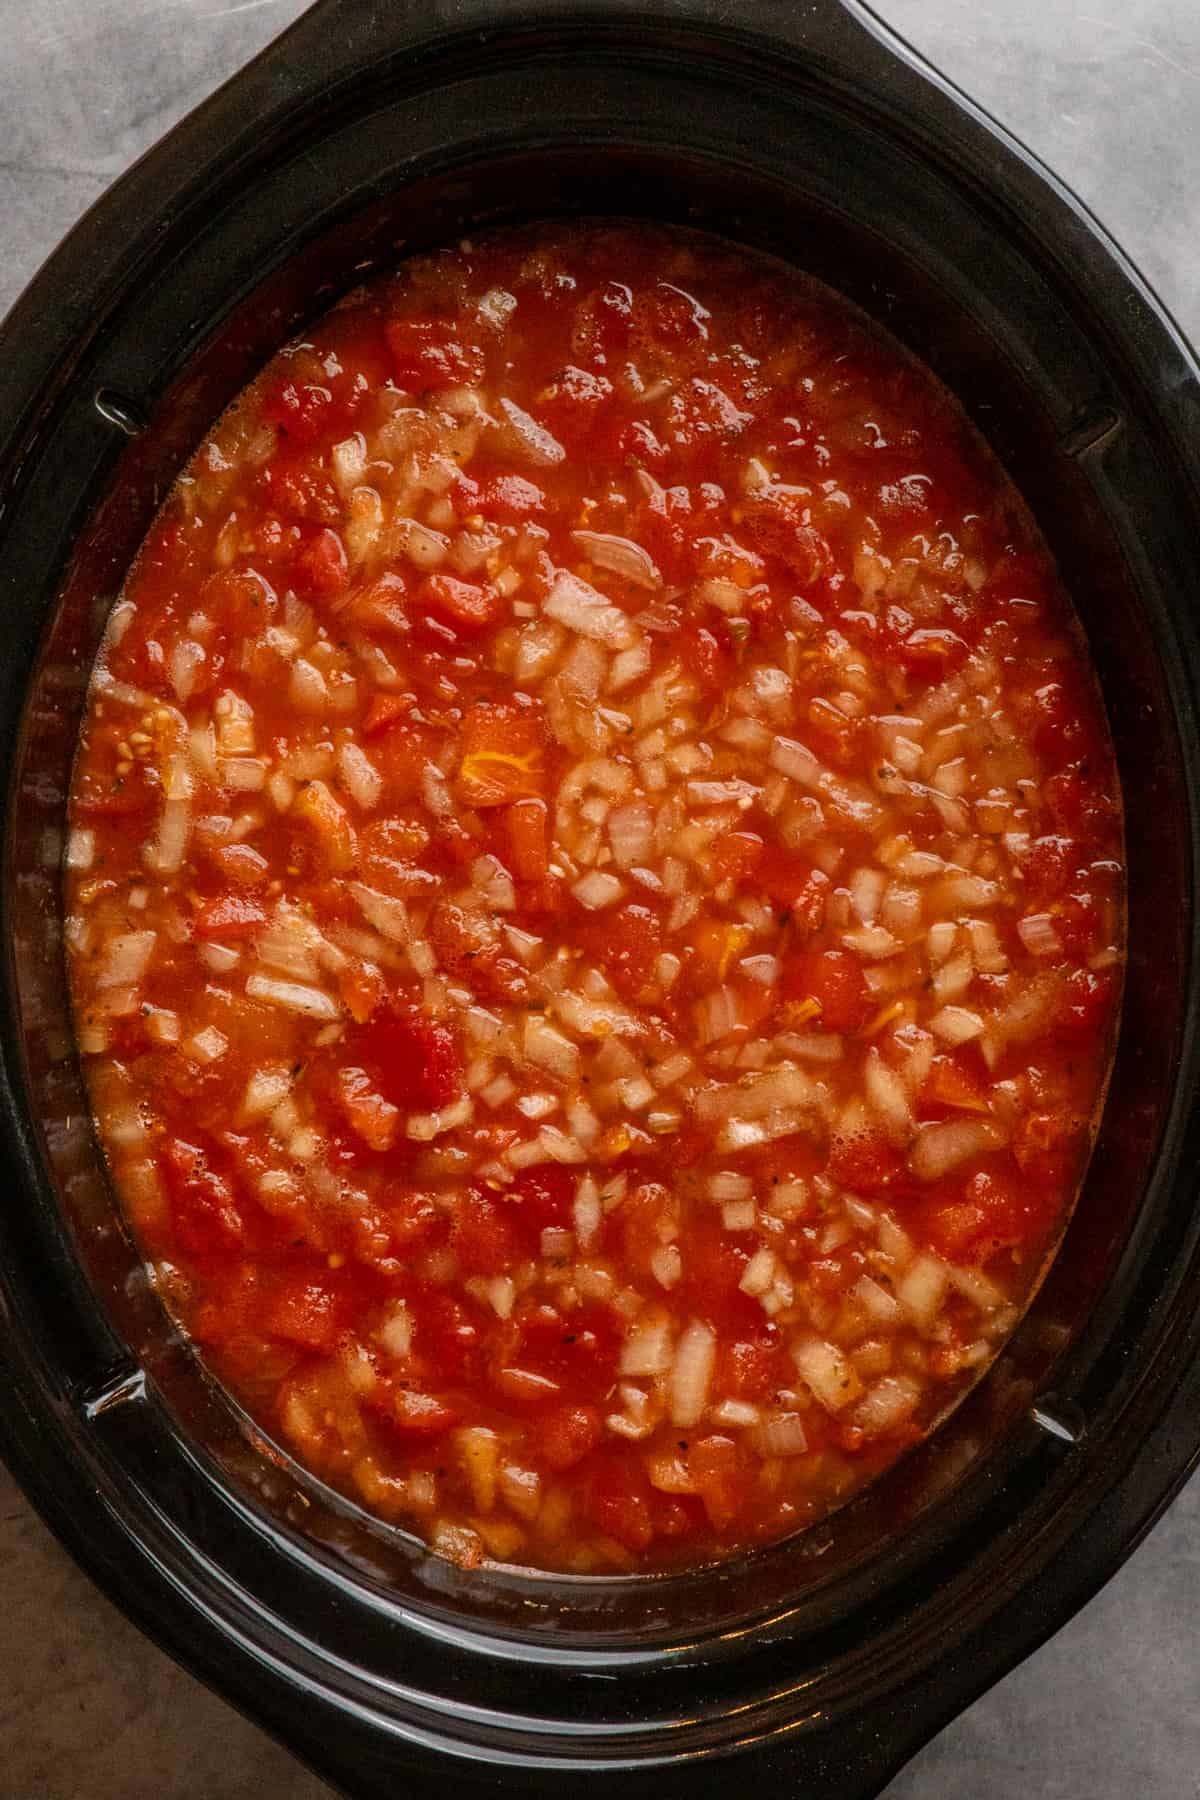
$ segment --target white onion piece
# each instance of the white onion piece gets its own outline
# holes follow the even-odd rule
[[[1027,915],[1019,920],[1017,928],[1022,944],[1033,955],[1045,958],[1061,957],[1063,950],[1062,941],[1051,915],[1044,913]]]
[[[535,467],[553,467],[562,463],[566,455],[564,448],[550,432],[529,414],[507,398],[500,398],[499,408],[504,420],[502,433],[513,453]]]
[[[837,1347],[816,1337],[810,1337],[793,1347],[793,1356],[800,1375],[821,1405],[831,1412],[837,1412],[859,1398],[863,1392],[862,1382],[856,1371]]]
[[[640,545],[625,536],[581,530],[572,531],[571,535],[596,566],[617,574],[635,585],[652,589],[661,586],[662,577],[648,552]]]
[[[586,582],[564,570],[559,570],[543,605],[543,615],[555,620],[584,637],[595,641],[609,649],[618,651],[630,649],[638,638],[632,619]]]
[[[853,1422],[868,1436],[880,1435],[906,1421],[915,1408],[920,1396],[919,1384],[912,1378],[904,1376],[887,1376],[873,1386],[855,1409]]]
[[[532,1012],[526,1016],[522,1047],[526,1060],[565,1082],[577,1080],[580,1068],[579,1047],[548,1023],[543,1016]]]
[[[693,1319],[682,1333],[677,1347],[669,1384],[669,1405],[671,1421],[676,1428],[690,1428],[699,1422],[705,1406],[715,1363],[717,1343],[715,1334],[707,1324]]]
[[[156,932],[146,931],[117,934],[109,940],[101,966],[96,976],[96,986],[101,989],[111,989],[133,987],[140,981],[152,957],[157,941]]]
[[[622,898],[625,890],[623,884],[615,875],[599,870],[593,870],[574,884],[572,891],[581,904],[588,910],[600,910],[612,905]]]
[[[929,1021],[929,1029],[945,1043],[955,1046],[971,1041],[983,1034],[984,1022],[980,1015],[963,1007],[949,1005],[940,1009]]]
[[[383,785],[381,776],[364,751],[355,743],[347,742],[339,746],[337,754],[338,769],[344,786],[356,803],[365,811],[371,811],[378,803]]]
[[[909,1159],[912,1170],[920,1180],[935,1182],[969,1159],[1001,1146],[1005,1142],[1003,1132],[994,1124],[987,1121],[954,1119],[941,1123],[924,1125],[920,1130]]]
[[[795,1412],[783,1412],[772,1415],[753,1428],[749,1435],[749,1442],[757,1454],[764,1458],[797,1456],[806,1452],[808,1445],[802,1415]]]
[[[921,1254],[910,1266],[896,1287],[896,1297],[901,1308],[910,1321],[922,1329],[928,1329],[933,1323],[944,1301],[949,1284],[949,1272],[946,1265],[938,1258],[929,1254]]]
[[[350,891],[369,923],[384,937],[395,943],[407,943],[412,935],[406,906],[404,901],[379,892],[361,883],[353,882],[349,884]]]

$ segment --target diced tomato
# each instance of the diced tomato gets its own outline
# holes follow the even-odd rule
[[[431,388],[459,383],[474,384],[482,377],[484,362],[481,350],[465,341],[459,331],[447,319],[410,317],[390,320],[385,324],[384,333],[391,360],[393,378],[401,387],[423,392]]]
[[[516,800],[539,795],[545,784],[543,728],[538,714],[531,708],[503,702],[484,702],[471,707],[464,721],[460,743],[459,784],[465,804],[476,807],[508,806]]]
[[[461,1195],[454,1221],[453,1243],[461,1265],[468,1273],[487,1275],[503,1274],[511,1270],[518,1260],[517,1241],[512,1221],[500,1203],[481,1190]]]
[[[574,936],[589,958],[598,962],[619,993],[629,1000],[638,1000],[653,982],[656,960],[664,946],[662,923],[657,913],[651,908],[635,901],[599,914],[592,914],[582,919]]]
[[[562,1404],[543,1414],[538,1423],[538,1444],[541,1456],[549,1468],[560,1472],[575,1466],[599,1444],[602,1436],[601,1415],[596,1407],[582,1404]]]
[[[264,394],[260,409],[264,419],[279,426],[289,439],[298,444],[311,444],[323,431],[333,396],[329,387],[288,378]]]
[[[580,451],[594,439],[598,422],[612,400],[614,392],[611,382],[599,374],[568,364],[538,396],[539,416],[556,438],[571,450]]]
[[[586,297],[578,309],[572,334],[572,346],[575,354],[584,360],[604,366],[609,355],[628,346],[633,316],[633,293],[624,283],[609,281]]]
[[[263,471],[262,480],[274,509],[287,520],[324,526],[336,526],[342,519],[342,505],[337,491],[329,477],[313,466],[309,458],[300,453],[279,454]]]
[[[219,846],[212,854],[212,860],[225,878],[236,887],[245,890],[253,890],[266,885],[270,878],[270,862],[250,844],[238,843]]]
[[[429,577],[417,594],[416,603],[461,632],[471,636],[481,633],[495,623],[503,611],[504,602],[498,590],[489,585],[466,581],[447,575],[437,574]]]
[[[812,523],[808,496],[802,490],[776,486],[746,502],[742,514],[743,527],[756,549],[782,561],[803,584],[813,585],[833,566],[829,545]]]
[[[809,703],[803,734],[806,743],[821,760],[841,768],[851,768],[860,762],[868,733],[862,720],[847,716],[837,707],[822,698],[818,698]]]
[[[1116,808],[1091,772],[1086,761],[1080,761],[1050,777],[1044,788],[1044,798],[1051,817],[1064,831],[1093,844],[1103,843],[1112,832]]]
[[[718,839],[711,852],[711,863],[715,883],[730,880],[739,885],[752,881],[763,856],[765,847],[762,838],[752,832],[729,832]]]
[[[677,455],[689,463],[694,475],[698,460],[704,459],[703,466],[715,472],[715,458],[741,435],[752,422],[752,415],[740,408],[726,391],[713,381],[694,377],[677,387],[667,404],[667,440]]]
[[[595,1525],[603,1532],[631,1551],[644,1552],[653,1540],[653,1493],[647,1476],[639,1461],[629,1453],[616,1452],[606,1455],[593,1473],[588,1496],[588,1513]]]
[[[81,772],[76,781],[72,801],[74,811],[87,818],[96,819],[134,817],[159,802],[160,790],[148,781],[145,767],[136,763],[128,774],[122,775],[93,768]]]
[[[654,1282],[654,1258],[664,1245],[675,1241],[679,1235],[680,1213],[678,1197],[659,1182],[646,1182],[630,1189],[616,1216],[621,1237],[623,1263],[637,1279]]]
[[[1047,1200],[1046,1191],[1024,1179],[1009,1159],[994,1159],[994,1165],[975,1172],[959,1185],[949,1180],[919,1205],[915,1217],[920,1232],[934,1249],[953,1260],[984,1264],[1001,1251],[1042,1236],[1054,1214],[1055,1202]]]
[[[522,521],[545,513],[547,505],[545,494],[535,483],[520,475],[508,473],[489,476],[479,487],[471,505],[471,510],[481,512],[486,518],[510,521]]]
[[[541,798],[528,797],[517,800],[505,807],[499,816],[503,841],[501,859],[519,882],[543,883],[548,873],[548,851],[549,817],[547,803]]]
[[[518,961],[504,953],[494,920],[477,909],[465,907],[451,901],[440,900],[430,914],[427,931],[441,967],[477,993],[513,999],[526,997],[528,990],[527,976]]]
[[[735,1522],[753,1492],[754,1466],[748,1452],[731,1437],[714,1434],[693,1439],[689,1444],[687,1455],[688,1470],[712,1524],[717,1531],[726,1531]]]
[[[292,576],[298,590],[321,599],[332,599],[346,591],[350,580],[348,559],[342,539],[336,531],[326,527],[302,549],[293,562]]]
[[[705,1214],[689,1220],[687,1234],[681,1241],[684,1273],[683,1286],[693,1306],[704,1316],[716,1318],[737,1292],[751,1255],[757,1244],[753,1234],[744,1232],[732,1233],[725,1230],[718,1215]]]
[[[918,1111],[922,1118],[938,1118],[957,1111],[984,1113],[988,1111],[988,1098],[978,1071],[970,1066],[965,1055],[943,1054],[934,1057],[929,1074],[919,1096]]]
[[[406,716],[414,707],[416,700],[413,694],[376,693],[363,725],[364,735],[369,738],[381,735]]]
[[[435,1292],[424,1299],[418,1311],[416,1341],[427,1366],[442,1382],[467,1383],[477,1380],[482,1371],[487,1326],[479,1308],[466,1299],[442,1292]]]
[[[1101,918],[1097,900],[1088,892],[1066,895],[1055,909],[1055,922],[1059,936],[1068,952],[1074,956],[1087,957],[1098,947]]]
[[[450,1403],[443,1397],[398,1386],[394,1391],[390,1408],[385,1409],[383,1415],[394,1428],[406,1436],[417,1438],[430,1438],[438,1436],[458,1425],[464,1417],[461,1408]]]
[[[263,1330],[267,1336],[280,1339],[311,1351],[327,1351],[335,1343],[341,1331],[339,1298],[327,1286],[315,1280],[302,1279],[277,1288],[263,1314]]]
[[[846,1187],[856,1192],[871,1193],[886,1187],[902,1166],[900,1155],[879,1131],[865,1129],[850,1135],[835,1136],[831,1143],[829,1165],[831,1175]]]
[[[598,1401],[608,1393],[616,1376],[616,1365],[623,1329],[609,1309],[590,1304],[564,1311],[548,1304],[532,1306],[516,1315],[520,1345],[517,1357],[520,1366],[549,1376],[574,1395],[589,1401]]]
[[[189,1254],[204,1256],[239,1249],[245,1241],[245,1225],[230,1182],[210,1166],[206,1152],[197,1145],[181,1139],[168,1139],[162,1146],[161,1158],[172,1205],[172,1213],[176,1236],[182,1249]]]
[[[774,846],[768,846],[758,864],[755,878],[767,895],[789,914],[795,930],[802,935],[810,935],[820,930],[824,922],[830,884],[827,876],[802,859]]]
[[[344,1067],[338,1071],[335,1087],[339,1107],[351,1128],[372,1150],[383,1152],[392,1146],[400,1126],[400,1111],[374,1090],[371,1079],[363,1069]]]
[[[578,1176],[565,1165],[543,1164],[519,1172],[512,1186],[504,1190],[498,1202],[514,1219],[527,1245],[534,1254],[538,1252],[542,1230],[553,1227],[570,1227],[573,1202]]]
[[[680,632],[677,642],[677,649],[685,669],[693,676],[704,690],[714,692],[726,691],[733,682],[736,665],[726,632],[719,633],[707,626],[691,626]]]
[[[1062,1111],[1052,1112],[1029,1112],[1019,1117],[1014,1127],[1011,1148],[1020,1171],[1028,1180],[1046,1185],[1060,1184],[1065,1186],[1077,1164],[1085,1121]]]
[[[263,907],[243,893],[230,892],[207,901],[196,915],[192,924],[193,935],[202,941],[221,940],[237,941],[253,934],[266,925],[267,915]]]
[[[1021,864],[1030,898],[1036,901],[1044,901],[1061,894],[1070,882],[1078,860],[1078,847],[1070,837],[1047,834],[1035,838]]]
[[[1086,968],[1076,968],[1067,976],[1066,991],[1057,1022],[1058,1029],[1062,1034],[1075,1039],[1082,1039],[1097,1033],[1110,1015],[1115,984],[1111,971],[1094,972]]]
[[[687,347],[699,348],[708,342],[710,313],[696,298],[670,283],[660,281],[638,295],[634,312],[637,334],[657,344],[676,349]]]
[[[462,1067],[456,1037],[450,1026],[426,1016],[415,1007],[398,1000],[376,1012],[362,1028],[357,1040],[364,1058],[378,1073],[382,1095],[401,1110],[436,1111],[449,1105],[461,1093]]]
[[[777,1327],[767,1323],[751,1334],[723,1338],[719,1348],[713,1391],[738,1400],[758,1401],[789,1385],[794,1376],[794,1365],[789,1358],[783,1338]]]
[[[278,599],[274,589],[265,579],[252,570],[230,570],[217,571],[205,580],[200,593],[201,607],[233,638],[260,634],[272,621],[278,609]]]
[[[831,1032],[855,1032],[865,1025],[871,1016],[873,1004],[861,963],[850,952],[838,950],[802,952],[788,959],[782,975],[782,991],[786,999],[802,1003],[809,1000],[816,1003],[820,1023]]]

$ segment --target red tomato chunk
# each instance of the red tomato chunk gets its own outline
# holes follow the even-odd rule
[[[817,284],[714,242],[646,227],[535,228],[422,259],[352,296],[262,373],[196,453],[129,573],[94,679],[77,763],[66,887],[77,1022],[100,1130],[132,1225],[213,1370],[277,1439],[321,1476],[470,1568],[486,1558],[585,1573],[692,1564],[802,1529],[842,1502],[918,1440],[998,1351],[1062,1232],[1085,1165],[1114,1034],[1123,959],[1122,813],[1108,734],[1080,632],[1050,561],[999,468],[930,376]]]

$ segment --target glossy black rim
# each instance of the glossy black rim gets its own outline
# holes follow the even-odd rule
[[[514,121],[556,75],[569,72],[582,110],[543,127],[546,146],[572,135],[580,157],[635,150],[649,168],[680,149],[734,186],[756,142],[848,117],[1010,249],[1022,307],[1082,307],[1096,360],[1055,377],[1052,429],[1110,516],[1147,595],[1163,586],[1137,559],[1151,542],[1175,579],[1193,569],[1200,505],[1200,386],[1194,361],[1152,296],[1082,207],[858,7],[743,8],[735,28],[718,0],[644,8],[607,0],[578,9],[472,0],[445,30],[434,2],[382,19],[353,0],[325,0],[140,163],[79,225],[0,330],[0,573],[14,624],[0,710],[8,815],[1,1118],[14,1205],[0,1222],[0,1354],[8,1391],[0,1448],[44,1516],[90,1574],[163,1646],[351,1792],[384,1793],[403,1766],[415,1791],[561,1792],[582,1774],[598,1793],[715,1792],[735,1754],[753,1758],[758,1778],[848,1800],[871,1795],[922,1741],[1065,1620],[1126,1556],[1184,1479],[1200,1450],[1200,1273],[1190,1173],[1200,1141],[1191,1117],[1199,1056],[1191,1008],[1173,1029],[1174,1083],[1137,1218],[1082,1328],[1057,1358],[1028,1343],[1006,1365],[1015,1382],[1053,1364],[1062,1431],[1048,1433],[1029,1417],[1036,1386],[978,1424],[1003,1416],[996,1447],[938,1500],[919,1486],[939,1480],[936,1454],[910,1480],[908,1526],[885,1560],[851,1552],[824,1578],[815,1539],[807,1575],[793,1551],[782,1587],[752,1558],[703,1581],[643,1585],[637,1605],[596,1596],[574,1614],[541,1583],[510,1582],[482,1619],[468,1583],[418,1551],[391,1562],[340,1536],[335,1508],[313,1541],[295,1484],[196,1449],[167,1402],[180,1353],[164,1338],[153,1357],[131,1356],[121,1313],[100,1302],[60,1214],[51,1177],[89,1154],[56,1120],[46,1149],[46,1085],[31,1008],[31,918],[52,900],[31,893],[23,846],[37,805],[35,739],[47,726],[44,639],[59,578],[129,439],[207,332],[302,240],[382,199],[389,185],[538,153],[538,129]],[[1181,894],[1171,951],[1180,994],[1194,985],[1195,648],[1189,619],[1164,596],[1152,616],[1154,658],[1183,776],[1164,801],[1179,811]],[[1155,457],[1159,513],[1143,513],[1130,462]],[[411,128],[403,149],[369,175],[394,117]]]

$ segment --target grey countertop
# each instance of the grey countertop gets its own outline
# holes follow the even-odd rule
[[[1200,0],[875,0],[887,20],[1029,143],[1089,202],[1150,278],[1194,340],[1200,339]],[[330,1791],[140,1637],[70,1564],[8,1479],[0,1473],[0,1795],[9,1800],[312,1800]],[[889,1788],[887,1800],[1008,1800],[1027,1793],[1044,1800],[1191,1800],[1200,1794],[1200,1676],[1194,1619],[1200,1607],[1200,1483],[1193,1482],[1121,1573],[1068,1627],[946,1730]],[[83,210],[134,157],[304,8],[297,0],[0,0],[0,313]]]

